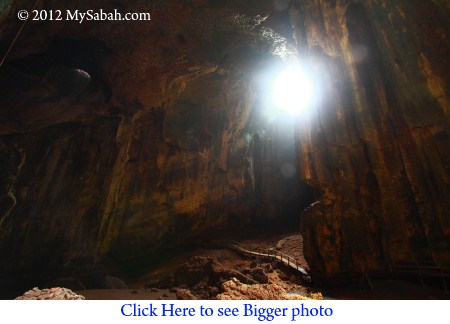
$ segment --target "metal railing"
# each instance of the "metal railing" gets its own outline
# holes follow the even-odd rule
[[[421,261],[413,261],[409,262],[392,262],[390,266],[392,270],[395,274],[406,274],[413,275],[419,277],[420,283],[424,286],[424,277],[436,278],[440,278],[445,292],[447,294],[449,293],[447,280],[450,278],[450,262]]]
[[[304,275],[309,276],[308,272],[300,265],[296,259],[288,255],[274,249],[260,249],[260,251],[249,250],[249,249],[241,245],[239,242],[235,241],[228,240],[226,241],[216,241],[210,244],[216,246],[220,246],[236,250],[245,254],[274,259],[280,261],[286,265],[300,272]]]
[[[421,284],[424,285],[424,277],[435,278],[440,278],[442,281],[442,285],[446,294],[449,294],[449,285],[448,281],[450,277],[450,262],[420,261],[413,261],[409,262],[392,262],[383,268],[376,271],[366,271],[361,267],[358,277],[360,277],[360,281],[365,281],[373,289],[372,279],[369,277],[390,273],[394,275],[407,274],[417,276],[419,279]],[[248,249],[236,241],[226,240],[213,242],[212,245],[226,247],[250,255],[271,258],[282,262],[286,265],[297,270],[303,274],[309,277],[309,273],[299,264],[297,260],[290,256],[274,249],[258,249],[259,251]],[[356,273],[354,269],[352,269],[347,271],[343,270],[336,275],[339,277],[339,273],[342,277],[355,277]]]
[[[348,268],[335,272],[331,275],[314,275],[314,279],[318,282],[336,287],[336,283],[351,282],[356,286],[367,286],[373,289],[373,285],[372,281],[376,278],[394,277],[398,279],[407,277],[419,279],[420,285],[425,286],[425,278],[441,279],[443,289],[445,294],[449,294],[450,263],[450,262],[422,261],[405,261],[399,262],[391,261],[390,263],[386,262],[381,264],[374,270],[368,270],[361,266]]]

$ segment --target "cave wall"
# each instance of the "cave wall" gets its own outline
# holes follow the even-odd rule
[[[306,188],[298,181],[298,175],[314,188],[318,201],[303,213],[301,227],[305,242],[305,255],[314,274],[330,276],[343,271],[377,270],[394,261],[449,260],[448,111],[449,41],[448,6],[445,1],[325,1],[216,1],[212,0],[120,1],[64,1],[39,1],[37,9],[101,9],[152,13],[152,22],[28,22],[0,71],[0,235],[1,269],[7,272],[34,271],[89,265],[106,258],[122,263],[140,258],[147,259],[170,248],[183,245],[202,235],[215,236],[216,232],[232,228],[235,233],[247,229],[246,224],[276,219],[287,223],[300,216]],[[250,76],[274,61],[273,46],[281,40],[258,36],[260,26],[270,27],[296,46],[300,61],[309,64],[320,78],[322,97],[306,119],[297,121],[295,137],[285,133],[283,126],[270,125],[257,113],[259,100]],[[1,8],[0,45],[3,53],[9,47],[21,25],[14,15],[19,9],[32,7],[34,0],[9,1]],[[296,142],[298,161],[289,147]]]
[[[1,271],[8,273],[53,273],[101,264],[137,262],[159,258],[168,250],[194,242],[197,237],[214,238],[221,233],[238,233],[264,221],[294,224],[298,221],[299,196],[303,189],[294,170],[288,177],[280,177],[280,168],[287,163],[296,167],[296,154],[292,142],[284,145],[276,129],[266,130],[252,111],[256,99],[250,76],[255,67],[254,56],[262,61],[276,59],[269,50],[273,44],[255,34],[258,19],[272,10],[272,1],[146,1],[66,1],[39,1],[37,9],[102,9],[106,11],[116,8],[123,12],[151,12],[152,22],[28,22],[0,71],[1,120],[0,159],[1,166],[0,231]],[[14,13],[23,8],[31,8],[33,1],[15,1],[5,10],[0,29],[2,50],[10,45],[20,27]]]
[[[298,152],[303,178],[321,193],[319,201],[308,208],[302,216],[302,232],[304,236],[305,256],[316,276],[333,276],[345,272],[375,271],[385,269],[394,262],[409,261],[431,261],[440,262],[450,260],[449,161],[449,40],[448,5],[435,1],[333,1],[311,0],[291,7],[290,14],[300,52],[323,78],[322,97],[309,120],[299,124],[298,133],[300,140]]]

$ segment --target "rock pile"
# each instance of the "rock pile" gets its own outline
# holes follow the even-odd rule
[[[145,287],[149,289],[153,288],[166,289],[173,287],[179,287],[185,290],[178,290],[178,299],[195,299],[193,297],[200,299],[210,299],[215,297],[221,289],[221,285],[232,278],[235,278],[241,282],[249,285],[262,284],[266,284],[269,280],[267,274],[268,271],[273,271],[271,264],[259,264],[247,265],[238,270],[223,266],[216,257],[202,256],[196,256],[191,258],[185,263],[175,269],[174,273],[159,279],[153,280],[147,283]]]
[[[310,293],[303,295],[290,293],[283,287],[279,285],[271,283],[272,284],[258,284],[250,285],[242,283],[237,278],[232,278],[232,279],[222,284],[222,288],[224,292],[215,297],[219,300],[308,300],[312,299],[319,300],[323,299],[321,293]]]
[[[72,290],[65,288],[58,287],[54,288],[40,290],[40,289],[36,287],[26,292],[21,296],[16,298],[16,300],[84,300],[86,297],[79,295],[75,294]]]

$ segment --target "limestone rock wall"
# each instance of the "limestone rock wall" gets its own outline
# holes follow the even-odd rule
[[[449,103],[448,98],[449,54],[449,8],[445,1],[352,1],[348,0],[270,1],[161,0],[149,1],[39,1],[37,9],[119,10],[123,12],[151,12],[152,22],[28,22],[0,72],[0,234],[1,272],[33,271],[48,273],[49,269],[90,266],[105,258],[120,263],[139,259],[146,260],[172,247],[183,246],[201,235],[215,236],[216,231],[248,229],[245,224],[274,220],[286,223],[301,215],[303,188],[297,174],[314,188],[318,200],[302,215],[305,255],[314,273],[330,276],[344,270],[362,271],[376,270],[395,260],[449,260]],[[273,60],[274,45],[280,44],[280,38],[270,41],[271,32],[257,34],[264,28],[272,28],[296,47],[301,61],[311,66],[320,83],[321,98],[306,119],[298,120],[295,137],[285,133],[284,127],[266,124],[258,113],[258,92],[250,78]],[[32,7],[34,0],[7,1],[0,11],[0,48],[7,49],[22,25],[15,17],[17,10]]]
[[[426,1],[331,1],[311,0],[291,7],[290,13],[300,51],[322,78],[321,99],[309,120],[298,127],[300,168],[306,181],[320,191],[320,200],[306,210],[302,218],[302,230],[305,241],[305,255],[313,271],[318,275],[335,275],[342,271],[366,271],[383,269],[390,262],[424,260],[445,261],[450,260],[449,161],[449,39],[448,8],[437,2]]]
[[[104,260],[122,265],[132,261],[152,262],[172,247],[183,247],[200,236],[214,238],[215,233],[238,233],[251,223],[255,224],[274,219],[282,224],[284,215],[297,216],[289,206],[298,206],[298,196],[302,189],[297,178],[286,179],[280,176],[280,167],[286,162],[281,153],[286,147],[275,133],[260,137],[261,128],[252,113],[255,97],[250,78],[254,55],[272,60],[272,55],[261,50],[272,45],[257,37],[256,27],[272,7],[271,1],[91,1],[40,1],[36,9],[88,10],[118,10],[122,12],[151,12],[151,22],[28,22],[0,72],[1,119],[0,160],[0,234],[1,270],[10,273],[50,273],[64,269],[91,268]],[[32,1],[14,1],[0,27],[2,49],[8,47],[20,25],[15,16],[18,9],[30,8]],[[291,141],[291,151],[287,156],[288,162],[295,166],[295,151]]]

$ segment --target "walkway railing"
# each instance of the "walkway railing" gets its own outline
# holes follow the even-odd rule
[[[411,262],[393,262],[391,265],[392,272],[399,274],[408,274],[418,276],[422,285],[424,285],[424,277],[439,278],[442,280],[443,287],[446,294],[448,294],[449,290],[448,283],[447,281],[450,277],[450,262],[445,262],[423,261],[415,261]]]
[[[233,249],[240,252],[250,255],[269,258],[277,260],[294,269],[309,277],[308,272],[300,265],[296,259],[288,255],[274,249],[264,249],[261,251],[256,251],[250,250],[243,246],[239,242],[233,241],[215,241],[210,244],[216,246],[221,246],[227,248]]]
[[[441,262],[439,263],[431,261],[414,261],[412,262],[394,262],[386,266],[385,270],[380,270],[373,272],[366,272],[361,267],[361,280],[367,282],[372,289],[372,283],[369,277],[389,273],[396,275],[405,274],[413,275],[419,277],[421,284],[424,285],[424,277],[437,278],[441,278],[445,294],[449,294],[449,285],[448,281],[450,277],[450,262]],[[250,255],[269,258],[277,260],[309,277],[309,273],[299,264],[297,260],[292,257],[274,249],[264,249],[260,251],[251,250],[245,247],[238,242],[228,240],[226,241],[217,241],[212,243],[211,245],[229,248]],[[341,275],[344,276],[347,274],[351,277],[355,277],[355,269],[345,271],[340,271]]]
[[[365,270],[365,267],[360,266],[359,270],[354,268],[342,269],[338,272],[334,272],[332,276],[321,276],[315,275],[314,277],[320,281],[331,283],[334,287],[336,282],[341,282],[352,281],[354,285],[358,284],[360,286],[367,285],[371,288],[373,288],[372,280],[375,278],[394,277],[399,278],[408,276],[412,276],[420,280],[421,286],[425,286],[425,279],[428,278],[440,279],[444,290],[445,294],[449,294],[450,266],[450,262],[420,261],[404,261],[402,262],[395,262],[387,263],[387,262],[375,270]]]

